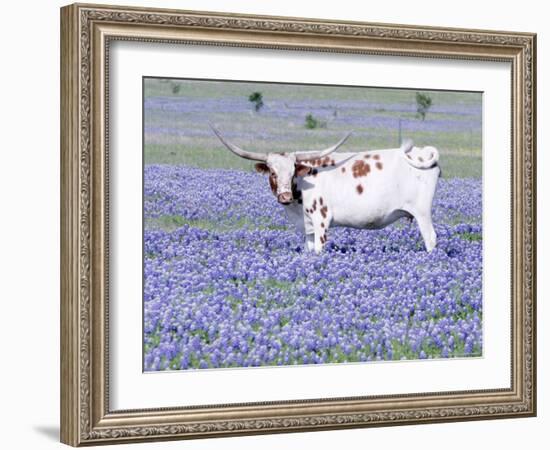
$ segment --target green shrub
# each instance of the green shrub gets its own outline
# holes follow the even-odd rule
[[[305,126],[307,129],[326,128],[327,123],[316,118],[311,114],[307,114],[305,120]]]
[[[416,95],[417,112],[417,116],[424,120],[426,115],[428,111],[432,105],[432,101],[431,97],[427,94],[417,92]]]
[[[264,105],[263,100],[263,96],[261,92],[254,92],[249,96],[248,100],[253,103],[254,103],[254,107],[256,112],[259,112],[260,110]]]

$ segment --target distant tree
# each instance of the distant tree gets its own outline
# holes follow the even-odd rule
[[[424,120],[426,115],[428,111],[432,105],[432,99],[428,94],[417,92],[416,95],[417,112],[417,116]]]
[[[263,96],[261,92],[254,92],[249,96],[248,100],[253,103],[254,103],[254,107],[256,112],[259,112],[260,110],[264,105],[263,100]]]
[[[305,122],[305,126],[307,129],[326,128],[327,125],[325,121],[322,121],[316,118],[315,118],[311,113],[306,115]]]

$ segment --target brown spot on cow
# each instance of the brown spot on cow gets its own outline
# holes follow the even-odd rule
[[[341,170],[342,173],[345,173],[346,172],[346,168],[344,167],[342,167]]]
[[[322,217],[325,218],[327,217],[327,213],[328,209],[327,206],[323,206],[320,210]]]
[[[358,184],[356,187],[356,189],[358,193],[358,194],[362,194],[364,189],[363,188],[361,184]]]
[[[320,196],[319,201],[319,202],[322,207],[323,203],[323,198],[321,197]]]
[[[373,159],[378,161],[380,159],[380,155],[376,154],[374,156],[373,154]]]
[[[368,153],[364,155],[365,160],[366,159],[370,159],[371,158],[371,154]]]
[[[302,177],[306,176],[311,173],[312,169],[309,165],[302,164],[300,163],[296,163],[295,166],[295,176],[298,177]]]
[[[378,170],[382,170],[383,168],[383,166],[381,162],[376,162],[376,167]]]
[[[370,165],[361,160],[357,160],[352,166],[352,170],[353,176],[355,178],[366,176],[367,176],[370,171]]]
[[[331,166],[335,166],[335,164],[336,164],[334,159],[332,159],[331,162]]]
[[[258,163],[256,164],[255,165],[255,170],[260,173],[266,174],[270,173],[270,170],[267,164],[262,163]]]
[[[424,162],[424,159],[420,156],[417,157],[418,161],[423,162]]]
[[[324,236],[320,236],[319,238],[321,243],[324,244],[325,243]]]
[[[406,153],[407,158],[412,160],[412,158],[408,152],[407,155]]]
[[[430,159],[433,159],[434,158],[434,154],[432,151],[430,154]]]
[[[325,228],[325,225],[323,221],[321,224],[322,229],[323,228]]]

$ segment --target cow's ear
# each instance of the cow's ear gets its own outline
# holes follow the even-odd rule
[[[264,163],[256,163],[255,166],[255,170],[260,173],[269,173],[270,171],[268,166]]]
[[[308,174],[312,171],[312,168],[306,165],[300,164],[296,164],[295,167],[295,172],[296,176],[304,176]]]

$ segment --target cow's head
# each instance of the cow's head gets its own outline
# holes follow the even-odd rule
[[[231,151],[242,158],[257,161],[255,167],[258,172],[268,174],[270,186],[279,203],[284,204],[289,204],[294,201],[293,192],[293,182],[296,176],[304,176],[310,173],[314,169],[308,162],[325,157],[339,148],[347,139],[351,133],[349,133],[335,145],[324,150],[320,151],[299,152],[285,153],[257,153],[244,150],[231,143],[224,138],[217,129],[211,126],[212,129],[221,142]]]

